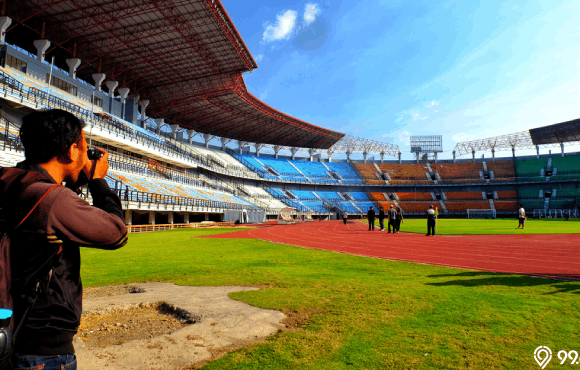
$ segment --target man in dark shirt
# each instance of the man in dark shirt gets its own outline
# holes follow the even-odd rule
[[[380,231],[384,231],[384,221],[385,215],[383,207],[380,207],[379,213],[378,217],[380,226]]]
[[[436,214],[434,210],[433,209],[433,205],[430,205],[428,210],[427,211],[427,221],[428,231],[426,235],[427,236],[434,236],[435,234],[436,218]]]
[[[393,229],[393,233],[397,232],[396,231],[396,211],[393,207],[393,205],[390,205],[390,209],[388,211],[388,233],[391,233],[391,226]]]
[[[102,151],[102,158],[90,161],[87,156],[88,146],[83,132],[84,122],[70,113],[60,110],[50,110],[31,113],[23,118],[20,135],[25,151],[26,160],[13,168],[0,168],[0,194],[4,216],[8,215],[8,227],[10,238],[12,282],[11,295],[13,299],[15,322],[19,322],[28,304],[21,296],[30,296],[31,285],[41,282],[36,301],[23,323],[21,331],[16,339],[11,363],[12,369],[78,369],[72,341],[80,323],[82,308],[82,285],[80,275],[80,246],[113,250],[121,247],[127,242],[127,231],[119,198],[109,187],[105,179],[108,169],[108,153]],[[93,199],[93,207],[84,201],[72,190],[87,183]],[[50,278],[42,272],[47,264],[52,266]],[[57,185],[66,182],[68,188]],[[15,230],[17,223],[25,219]]]
[[[371,206],[367,214],[367,217],[369,225],[369,231],[374,231],[375,213],[375,212],[372,206]]]

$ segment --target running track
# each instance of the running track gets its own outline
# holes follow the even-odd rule
[[[443,236],[427,237],[422,234],[412,234],[408,233],[390,234],[386,232],[368,231],[368,224],[351,220],[346,226],[340,221],[316,221],[290,225],[277,225],[212,236],[210,238],[249,238],[309,248],[320,249],[356,255],[477,270],[528,275],[563,280],[580,281],[580,235],[495,235],[473,236]]]

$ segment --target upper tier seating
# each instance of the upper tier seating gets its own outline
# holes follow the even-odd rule
[[[569,156],[563,157],[553,156],[552,161],[551,167],[557,169],[557,174],[564,173],[580,173],[580,156]]]
[[[449,202],[447,201],[444,203],[449,213],[450,212],[460,212],[465,213],[469,209],[490,209],[489,201],[482,201],[478,202],[472,201],[464,202],[466,201],[460,202]]]
[[[374,164],[354,163],[353,165],[354,167],[366,184],[377,185],[381,185],[385,184],[385,181],[378,178],[376,175],[378,172]]]
[[[541,170],[547,168],[548,162],[548,158],[540,158],[538,159],[522,159],[516,160],[516,168],[515,166],[517,176],[522,177],[539,177],[541,174]]]
[[[479,162],[461,162],[457,163],[438,163],[430,165],[434,173],[438,173],[443,183],[447,179],[452,180],[459,180],[463,181],[468,179],[474,180],[468,182],[485,182],[485,180],[481,178],[480,174],[483,170],[483,164]],[[457,181],[450,181],[455,182]]]
[[[318,199],[314,194],[312,191],[307,191],[291,190],[290,192],[295,195],[298,199],[302,200],[306,200],[317,201]]]
[[[557,190],[556,194],[557,198],[570,197],[580,197],[580,188],[570,188],[566,189],[557,189]]]
[[[361,178],[360,178],[355,170],[349,163],[337,162],[325,162],[325,164],[331,171],[336,172],[343,178],[343,182],[345,183],[362,184],[363,182]]]
[[[315,193],[321,198],[325,200],[332,201],[343,201],[343,199],[339,196],[337,192],[336,192],[316,191]]]
[[[449,200],[484,200],[482,192],[445,192],[445,197]]]
[[[392,164],[378,164],[378,166],[382,172],[388,174],[391,179],[396,180],[429,180],[426,175],[429,171],[426,165],[422,164]]]
[[[295,166],[307,177],[314,181],[314,180],[319,179],[330,179],[326,168],[321,163],[313,161],[295,160],[289,161]]]
[[[527,187],[529,186],[520,186],[517,192],[520,198],[540,198],[539,194],[540,194],[539,190],[537,187],[533,186]]]
[[[366,193],[362,192],[349,192],[349,193],[353,198],[355,202],[360,201],[371,201],[371,200]]]
[[[397,192],[396,195],[398,196],[399,200],[403,202],[416,201],[433,201],[433,196],[432,198],[431,192]]]
[[[515,178],[515,170],[513,160],[503,160],[501,161],[496,161],[486,162],[487,170],[493,172],[494,178]]]

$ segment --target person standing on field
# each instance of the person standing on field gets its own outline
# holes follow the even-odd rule
[[[373,207],[370,207],[370,208],[367,214],[367,217],[369,225],[369,231],[374,231],[375,213]]]
[[[518,212],[519,224],[517,228],[518,229],[519,229],[521,225],[521,229],[524,229],[525,225],[525,222],[527,218],[525,212],[523,205],[522,206],[520,203]]]
[[[393,229],[393,233],[397,232],[396,231],[396,225],[397,213],[395,209],[394,210],[393,205],[390,205],[390,209],[388,211],[388,233],[391,233],[391,225]]]
[[[380,231],[384,231],[384,225],[385,213],[383,207],[381,207],[380,206],[379,211],[378,220],[379,218]]]
[[[401,208],[399,207],[397,207],[396,214],[396,233],[399,233],[401,223],[403,223],[403,213]]]
[[[346,211],[344,211],[343,214],[343,221],[346,226],[347,222],[348,215]]]
[[[433,205],[430,205],[429,208],[426,213],[427,213],[427,223],[428,231],[426,235],[427,236],[434,236],[435,234],[436,219],[435,210],[433,209]]]

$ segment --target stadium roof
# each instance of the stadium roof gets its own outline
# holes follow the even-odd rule
[[[241,73],[252,71],[257,65],[219,0],[23,0],[5,2],[6,14],[13,19],[13,26],[35,31],[34,37],[48,39],[52,44],[46,55],[55,55],[62,65],[65,58],[76,57],[83,61],[76,74],[87,81],[92,81],[91,74],[100,71],[107,75],[107,80],[117,80],[120,87],[129,87],[132,94],[138,93],[140,98],[151,100],[146,112],[150,116],[164,118],[165,122],[201,132],[243,141],[327,149],[342,138],[343,134],[312,125],[277,111],[248,93]],[[14,35],[9,29],[6,37]]]
[[[576,142],[580,141],[580,119],[576,119],[569,121],[560,123],[538,128],[532,129],[529,130],[534,145],[540,145],[553,143]]]

